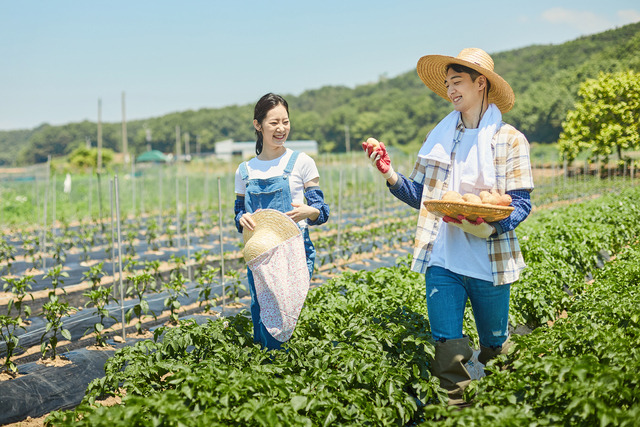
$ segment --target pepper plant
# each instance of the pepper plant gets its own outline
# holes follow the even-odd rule
[[[34,298],[30,292],[32,288],[32,284],[36,283],[32,275],[26,275],[19,277],[3,277],[2,279],[5,283],[2,290],[10,292],[13,296],[9,301],[7,305],[7,314],[10,315],[14,307],[17,314],[13,317],[17,317],[22,322],[31,316],[31,308],[27,305],[23,304],[26,297],[31,297],[32,302]],[[24,313],[24,318],[22,317]]]
[[[100,285],[102,278],[105,274],[103,270],[104,261],[90,267],[88,271],[83,273],[83,275],[86,279],[90,281],[92,285],[91,289],[94,290]]]
[[[170,320],[172,324],[177,324],[179,319],[178,312],[181,306],[180,302],[178,300],[179,297],[188,295],[185,288],[187,280],[180,270],[176,269],[172,273],[169,281],[164,284],[164,289],[168,290],[169,296],[164,299],[164,306],[170,310]]]
[[[64,238],[60,236],[56,236],[53,240],[54,248],[53,258],[55,262],[56,266],[64,264],[66,260],[66,256],[67,244]]]
[[[196,266],[195,277],[197,278],[202,275],[207,267],[207,258],[209,254],[210,256],[211,251],[207,249],[203,249],[194,253],[194,258],[196,262]]]
[[[144,268],[145,272],[147,272],[151,274],[155,281],[155,284],[157,287],[162,277],[160,271],[161,264],[159,260],[148,260],[145,262],[145,266]]]
[[[17,368],[14,362],[11,360],[15,351],[19,344],[19,336],[15,333],[18,328],[25,330],[24,325],[25,321],[31,314],[31,308],[25,304],[23,306],[24,299],[29,295],[33,301],[33,296],[30,292],[32,283],[35,283],[32,276],[26,275],[19,278],[3,277],[4,283],[3,290],[9,292],[14,296],[9,301],[7,305],[7,315],[0,315],[0,340],[5,343],[6,349],[5,361],[3,366],[9,373],[13,373],[17,372]]]
[[[159,245],[157,240],[158,236],[158,227],[157,223],[154,219],[150,219],[147,224],[146,237],[146,241],[149,247],[153,251],[158,251]]]
[[[17,366],[12,360],[15,351],[19,344],[19,338],[16,333],[17,328],[26,329],[21,324],[21,320],[19,317],[4,315],[0,315],[0,342],[4,343],[6,352],[3,367],[9,374],[13,374],[17,373]]]
[[[109,313],[109,310],[105,307],[112,301],[117,301],[112,296],[113,287],[97,285],[87,292],[82,294],[90,299],[85,305],[85,307],[92,306],[95,308],[95,314],[99,317],[99,321],[93,324],[93,326],[87,329],[84,334],[85,335],[90,331],[96,334],[96,345],[102,347],[106,346],[106,339],[103,333],[104,329],[104,321],[106,318],[110,318],[117,322],[117,319]]]
[[[16,250],[10,243],[6,241],[4,237],[0,241],[0,263],[6,263],[6,270],[5,274],[10,274],[11,269],[12,265],[15,260],[15,256]]]
[[[125,254],[132,256],[136,256],[135,243],[135,238],[136,240],[138,234],[137,230],[128,230],[126,233],[126,239]]]
[[[219,295],[211,293],[213,292],[212,284],[217,283],[216,279],[219,274],[221,268],[215,268],[211,266],[207,266],[197,277],[197,284],[196,286],[199,290],[198,298],[200,307],[204,307],[205,311],[210,311],[213,306],[211,302],[211,298],[217,298]]]
[[[231,290],[226,294],[234,300],[234,302],[238,302],[240,298],[240,291],[242,290],[247,291],[246,286],[242,284],[239,271],[235,270],[228,270],[225,274],[226,277],[230,279],[227,283],[231,285]]]
[[[147,272],[143,272],[136,275],[130,276],[129,279],[131,283],[128,287],[126,292],[128,296],[131,296],[137,298],[136,304],[126,312],[125,317],[126,322],[129,323],[135,314],[137,321],[135,325],[138,334],[142,334],[142,320],[144,316],[151,315],[154,319],[158,319],[156,315],[150,308],[148,302],[145,297],[145,293],[149,290],[155,291],[156,283],[151,274]]]
[[[71,335],[69,330],[64,328],[62,318],[69,315],[71,310],[69,304],[65,301],[61,301],[58,296],[50,293],[48,302],[43,305],[43,313],[46,323],[45,331],[40,339],[41,345],[40,349],[43,360],[46,356],[47,351],[50,351],[50,358],[55,360],[57,353],[57,345],[59,341],[58,333],[68,340],[71,340]],[[51,333],[52,334],[47,340],[46,336]]]
[[[25,259],[30,258],[34,269],[39,267],[42,262],[42,255],[39,248],[40,244],[39,235],[33,235],[25,238],[22,245],[25,255]]]
[[[63,264],[57,264],[52,267],[49,270],[42,278],[51,278],[52,284],[52,290],[50,290],[49,295],[50,296],[55,293],[59,286],[64,284],[63,278],[69,277],[69,274],[65,271],[63,271]],[[62,290],[66,295],[66,290],[62,286]]]

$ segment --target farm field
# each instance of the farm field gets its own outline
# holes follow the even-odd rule
[[[28,367],[22,377],[0,381],[0,401],[7,384],[27,377],[35,359],[60,354],[78,346],[116,344],[105,364],[106,376],[90,384],[84,403],[72,412],[54,413],[52,425],[77,425],[78,415],[89,425],[149,425],[162,418],[167,426],[196,413],[195,425],[227,425],[231,422],[261,425],[390,424],[413,425],[438,419],[444,424],[514,421],[510,425],[529,425],[533,422],[578,425],[631,425],[639,410],[637,366],[638,322],[638,237],[640,233],[637,178],[632,176],[565,175],[561,168],[547,168],[536,173],[535,211],[517,230],[528,267],[522,279],[512,287],[511,322],[517,348],[491,366],[492,374],[474,383],[475,406],[456,413],[441,405],[443,394],[427,369],[433,353],[424,298],[424,279],[407,268],[415,224],[415,211],[394,200],[369,166],[353,158],[319,161],[321,181],[332,210],[330,222],[311,231],[318,253],[312,291],[288,351],[270,356],[252,345],[250,319],[241,312],[247,300],[240,237],[232,223],[232,170],[204,176],[196,171],[151,169],[122,181],[123,217],[119,258],[116,232],[111,230],[109,188],[103,187],[103,219],[99,221],[95,187],[90,206],[65,200],[63,190],[47,194],[48,217],[42,200],[40,220],[3,229],[0,251],[4,290],[0,295],[0,310],[4,323],[0,354],[8,367]],[[108,394],[120,397],[126,404],[96,409],[91,404]],[[114,341],[125,326],[128,340],[139,343],[125,346]],[[190,314],[204,314],[214,321],[181,320]],[[34,195],[51,188],[52,182],[34,190],[35,183],[27,183]],[[407,160],[398,170],[408,173],[412,166]],[[470,311],[465,320],[474,331]],[[59,194],[59,200],[51,203],[51,194]],[[567,378],[562,385],[552,375]],[[15,184],[9,191],[25,191]],[[588,313],[604,313],[595,320]]]

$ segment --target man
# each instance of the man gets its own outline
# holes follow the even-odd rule
[[[395,172],[384,144],[371,138],[362,144],[370,159],[386,180],[392,194],[419,211],[412,265],[412,270],[425,274],[427,305],[432,335],[436,343],[434,360],[431,369],[449,395],[449,404],[464,405],[463,392],[471,379],[465,365],[473,355],[468,336],[463,334],[463,316],[467,300],[471,302],[480,341],[479,361],[484,364],[507,350],[510,284],[517,280],[525,265],[514,230],[531,212],[530,192],[533,188],[528,142],[522,133],[502,121],[502,115],[513,107],[515,96],[509,84],[495,72],[492,58],[480,48],[463,49],[457,57],[430,55],[420,58],[417,67],[418,74],[427,87],[453,104],[454,110],[429,133],[420,151],[413,171],[409,178]],[[481,218],[471,222],[463,216],[441,218],[428,211],[423,202],[440,199],[447,190],[478,195],[482,191],[493,191],[511,196],[514,209],[509,217],[497,222],[487,223]]]

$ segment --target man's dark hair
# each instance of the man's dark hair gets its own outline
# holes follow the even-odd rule
[[[455,72],[462,73],[466,73],[470,75],[472,81],[475,82],[476,79],[483,74],[469,67],[459,64],[454,63],[447,65],[445,72],[448,72],[452,68]],[[488,78],[486,78],[487,86],[487,94],[490,89],[490,82]]]

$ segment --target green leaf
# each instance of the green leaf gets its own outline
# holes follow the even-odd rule
[[[294,395],[291,399],[291,405],[292,407],[296,412],[306,407],[307,403],[308,400],[306,396],[296,395]]]

